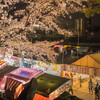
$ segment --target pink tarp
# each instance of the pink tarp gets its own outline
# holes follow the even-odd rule
[[[24,84],[25,84],[31,79],[34,77],[36,77],[43,73],[43,71],[38,70],[29,68],[25,68],[21,67],[22,68],[19,68],[5,75],[3,79],[2,80],[2,84],[0,88],[0,89],[4,89],[7,78],[7,77],[11,78],[15,80],[17,80],[23,83]]]
[[[60,48],[64,46],[62,45],[56,45],[52,48],[59,47]]]

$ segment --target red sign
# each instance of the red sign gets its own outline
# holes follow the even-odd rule
[[[2,65],[4,62],[5,61],[0,61],[0,65]]]
[[[11,59],[16,60],[18,60],[18,58],[13,56],[11,56]]]
[[[79,66],[69,65],[63,64],[62,67],[62,71],[73,72],[84,74],[95,75],[96,76],[100,76],[100,69],[92,68]]]

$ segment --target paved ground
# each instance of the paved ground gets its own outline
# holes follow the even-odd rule
[[[84,100],[95,100],[94,89],[93,91],[93,95],[89,94],[88,85],[88,81],[87,81],[83,83],[82,82],[82,87],[80,87],[80,84],[78,84],[74,86],[73,85],[73,89],[74,95]],[[95,81],[92,82],[95,83]]]
[[[76,89],[73,89],[74,95],[84,100],[95,100],[95,96],[88,93],[84,91]]]

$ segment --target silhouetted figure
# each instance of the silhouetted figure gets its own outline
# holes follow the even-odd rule
[[[99,86],[97,82],[97,84],[95,88],[95,100],[97,100],[98,99],[99,100]]]
[[[92,92],[93,95],[93,83],[91,78],[88,84],[89,92],[90,94]]]
[[[99,86],[99,100],[100,100],[100,84]]]
[[[26,86],[20,95],[17,100],[33,100],[35,94],[37,90],[37,80],[34,78],[31,79],[31,80]]]
[[[82,87],[82,82],[81,75],[79,79],[80,83],[80,87]]]

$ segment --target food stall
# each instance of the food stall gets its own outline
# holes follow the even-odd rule
[[[22,68],[19,68],[5,75],[3,79],[2,80],[1,89],[4,89],[5,87],[6,82],[7,78],[12,78],[10,79],[16,80],[23,83],[24,84],[25,84],[29,81],[34,77],[36,78],[37,77],[43,73],[43,71],[38,70],[29,68],[25,68],[21,67]]]
[[[23,84],[22,82],[15,80],[11,78],[7,78],[6,84],[5,87],[5,91],[6,97],[7,97],[11,100],[16,100],[17,98],[23,90],[24,89]]]
[[[69,89],[72,84],[70,79],[64,78],[57,76],[45,73],[36,78],[37,80],[37,87],[38,85],[37,89],[37,93],[35,95],[33,100],[53,100],[59,96],[64,92]],[[43,99],[40,99],[41,98]]]
[[[53,47],[54,51],[59,53],[62,52],[63,48],[63,45],[56,45]]]
[[[4,76],[8,73],[9,73],[14,70],[18,68],[19,67],[9,66],[8,65],[6,66],[1,69],[0,70],[0,90],[3,91],[2,89],[3,89],[2,85],[3,87],[3,83],[5,83],[6,79],[4,82]]]

